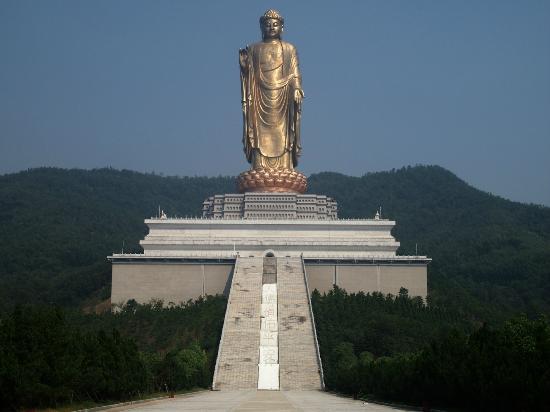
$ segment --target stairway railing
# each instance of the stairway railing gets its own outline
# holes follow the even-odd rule
[[[312,322],[312,326],[313,332],[316,351],[317,359],[319,367],[319,371],[321,380],[321,389],[325,390],[324,376],[322,363],[317,335],[314,315],[312,307],[311,298],[305,264],[302,253],[301,257],[300,255],[303,271],[304,279],[308,301],[308,305]]]
[[[230,290],[227,302],[223,325],[218,350],[213,378],[212,385],[212,390],[216,390],[216,382],[219,366],[220,357],[226,328],[230,306],[232,295],[234,290],[233,286],[236,276],[237,270],[239,270],[239,261],[240,259],[237,255],[236,259],[235,264],[233,271]]]

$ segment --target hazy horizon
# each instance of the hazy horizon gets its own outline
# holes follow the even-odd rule
[[[234,176],[248,168],[241,147],[242,122],[237,55],[238,48],[259,40],[258,17],[268,8],[276,8],[286,17],[284,39],[296,45],[299,53],[305,93],[302,136],[304,152],[298,169],[306,174],[331,171],[353,176],[417,165],[440,165],[476,188],[510,200],[550,206],[550,3],[542,1],[495,1],[443,3],[434,1],[318,2],[314,5],[287,1],[230,2],[116,1],[99,0],[94,2],[5,0],[0,5],[0,48],[4,57],[0,69],[0,171],[2,175],[40,166],[89,169],[106,167],[181,176]]]

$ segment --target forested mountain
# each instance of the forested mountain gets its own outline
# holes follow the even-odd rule
[[[324,173],[312,176],[310,180],[310,191],[325,193],[338,199],[341,217],[369,216],[381,204],[384,217],[397,220],[397,224],[393,234],[401,243],[400,254],[414,254],[417,243],[419,254],[425,254],[434,259],[429,268],[429,292],[434,302],[445,307],[477,314],[482,318],[504,318],[517,311],[533,314],[540,312],[550,313],[550,208],[513,202],[475,189],[445,169],[435,166],[417,166],[367,175],[359,178],[332,173]]]
[[[420,253],[434,258],[429,268],[429,298],[437,304],[479,320],[501,320],[516,312],[550,313],[550,208],[513,202],[480,191],[470,186],[445,169],[435,166],[417,166],[355,177],[334,173],[320,173],[309,177],[309,192],[330,195],[338,201],[340,218],[372,217],[380,205],[384,217],[397,220],[394,236],[401,242],[400,254],[414,254],[416,244]],[[233,177],[170,177],[109,169],[90,170],[42,168],[0,176],[0,300],[4,306],[25,302],[62,304],[75,307],[86,301],[98,301],[110,296],[110,267],[105,258],[115,250],[139,251],[138,241],[147,233],[142,219],[156,215],[159,204],[170,216],[200,215],[203,200],[212,194],[235,192]]]
[[[2,255],[0,262],[0,301],[4,303],[53,303],[73,306],[94,295],[104,299],[110,296],[110,266],[105,257],[115,251],[120,252],[124,241],[124,251],[141,251],[138,242],[147,233],[143,220],[156,214],[159,205],[170,215],[198,215],[204,198],[214,193],[232,191],[234,184],[232,178],[177,178],[108,169],[87,171],[42,168],[0,177],[0,248]]]
[[[338,201],[340,218],[372,217],[381,205],[384,218],[397,220],[394,234],[401,243],[400,254],[425,254],[434,259],[429,268],[429,304],[408,297],[404,289],[398,297],[346,293],[338,288],[325,295],[314,292],[312,300],[327,388],[366,398],[459,407],[477,411],[545,410],[550,392],[550,326],[544,317],[537,320],[514,316],[522,311],[532,318],[539,313],[550,314],[550,208],[516,203],[479,191],[439,166],[418,166],[354,177],[326,172],[309,177],[310,192],[330,195]],[[67,405],[81,409],[79,402],[105,402],[131,399],[160,390],[178,390],[210,385],[227,300],[218,296],[176,307],[163,308],[159,302],[143,306],[130,302],[120,313],[84,314],[78,309],[110,297],[110,266],[105,257],[115,251],[140,251],[139,242],[147,231],[142,219],[156,215],[159,205],[171,216],[200,215],[203,200],[213,194],[234,192],[234,178],[169,177],[108,169],[86,171],[42,168],[0,177],[0,411]]]

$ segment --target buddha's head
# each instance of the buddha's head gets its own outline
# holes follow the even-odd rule
[[[281,14],[277,11],[272,9],[268,9],[260,18],[260,25],[262,32],[262,36],[264,40],[271,39],[276,39],[280,38],[283,30],[284,24],[284,19]]]

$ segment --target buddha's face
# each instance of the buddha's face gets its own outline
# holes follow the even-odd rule
[[[261,24],[262,34],[264,39],[273,39],[280,38],[282,31],[282,27],[283,29],[281,22],[277,19],[269,18],[264,20],[262,26]]]

